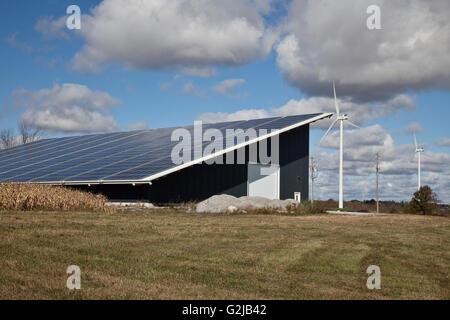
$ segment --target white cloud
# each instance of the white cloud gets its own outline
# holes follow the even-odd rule
[[[245,110],[241,110],[234,113],[203,113],[196,119],[209,123],[224,122],[244,120],[256,119],[269,117],[270,115],[266,110],[260,109],[249,109]]]
[[[415,103],[409,96],[403,95],[398,95],[385,102],[379,103],[356,103],[347,98],[338,100],[339,104],[340,112],[349,114],[350,120],[358,125],[362,125],[365,121],[389,115],[401,110],[414,110],[415,106]],[[286,116],[298,114],[319,113],[331,112],[335,113],[334,99],[330,98],[312,97],[312,98],[297,100],[291,100],[282,107],[270,110],[273,115],[280,116]],[[333,119],[318,122],[312,125],[315,128],[327,128],[332,120]]]
[[[341,96],[348,96],[359,101],[385,100],[408,89],[450,89],[450,22],[448,15],[450,4],[447,0],[403,0],[397,1],[375,0],[343,0],[339,1],[329,0],[294,0],[291,5],[283,29],[287,34],[276,47],[278,65],[289,82],[304,92],[314,96],[329,96],[330,81],[335,80]],[[368,30],[366,26],[366,8],[372,4],[378,4],[381,9],[382,30]]]
[[[98,71],[103,63],[118,62],[132,68],[156,70],[178,70],[193,75],[208,76],[214,74],[214,67],[218,65],[236,66],[241,65],[268,55],[276,38],[276,34],[266,28],[263,17],[270,9],[270,0],[242,0],[222,1],[200,0],[174,0],[170,1],[156,0],[140,1],[104,0],[87,15],[83,15],[83,23],[80,33],[86,42],[82,50],[75,55],[72,66],[76,69],[86,71]]]
[[[19,32],[16,32],[6,38],[6,43],[7,41],[8,45],[14,48],[18,48],[19,49],[27,52],[30,53],[33,51],[33,47],[30,45],[24,42],[19,41],[17,38],[19,34]]]
[[[417,122],[413,122],[404,128],[404,132],[407,134],[411,134],[423,132],[423,127]]]
[[[447,0],[401,0],[397,1],[377,0],[362,0],[355,2],[351,0],[294,0],[287,4],[286,17],[283,10],[271,15],[277,6],[271,4],[277,0],[236,0],[224,1],[202,0],[150,0],[144,1],[104,0],[82,17],[83,24],[79,33],[85,41],[83,48],[72,59],[74,69],[96,73],[107,63],[119,63],[131,68],[142,70],[177,70],[190,75],[203,76],[215,75],[215,66],[236,66],[248,63],[268,56],[276,43],[277,63],[289,83],[312,96],[329,96],[330,80],[336,80],[340,97],[350,97],[354,101],[376,101],[387,100],[407,90],[438,89],[450,89],[450,22],[448,15],[450,4]],[[39,20],[35,28],[46,36],[64,37],[63,20],[44,17]],[[368,30],[366,26],[367,6],[377,3],[381,8],[382,30]]]
[[[117,130],[118,126],[113,117],[109,113],[111,108],[121,102],[104,92],[90,90],[86,85],[75,84],[66,83],[62,85],[55,84],[52,88],[33,91],[22,89],[12,92],[16,107],[26,108],[21,117],[24,122],[31,126],[36,127],[49,132],[63,132],[67,133],[82,132],[100,132]]]
[[[216,73],[215,69],[212,67],[192,67],[180,66],[179,65],[178,70],[184,74],[192,76],[201,77],[211,77],[215,75]]]
[[[438,140],[437,139],[436,144],[437,146],[446,147],[450,146],[450,138],[442,138]]]
[[[46,39],[51,39],[58,38],[69,39],[69,35],[65,31],[66,21],[67,17],[63,16],[55,20],[52,16],[46,16],[40,18],[36,23],[34,28],[38,32]]]
[[[274,108],[270,110],[258,109],[240,110],[233,113],[216,113],[218,114],[209,113],[199,116],[200,119],[207,118],[216,121],[214,122],[237,120],[247,120],[272,116],[287,116],[301,114],[335,112],[334,98],[311,97],[298,100],[291,99],[284,105],[278,108]],[[401,110],[414,110],[416,104],[412,99],[405,95],[398,95],[387,101],[382,103],[359,103],[353,102],[348,99],[339,99],[340,112],[349,114],[351,121],[361,126],[366,121],[389,115]],[[330,124],[331,120],[326,119],[312,124],[313,128],[327,129]]]
[[[344,164],[345,182],[344,187],[346,200],[375,198],[375,156],[377,152],[381,155],[380,163],[382,199],[389,200],[408,200],[416,189],[417,185],[417,159],[412,144],[396,146],[392,137],[379,124],[358,130],[344,130]],[[318,188],[316,193],[320,198],[325,199],[332,197],[337,198],[338,183],[337,185],[339,162],[338,153],[339,139],[338,130],[322,141],[321,146],[316,146],[313,153],[319,168],[320,178],[317,182]],[[450,193],[447,188],[450,183],[450,155],[445,153],[424,152],[422,156],[422,183],[430,185],[444,202],[450,203]],[[331,148],[336,150],[331,152],[324,148]]]
[[[126,129],[131,131],[140,130],[144,130],[148,129],[148,122],[146,121],[140,121],[131,124],[126,127]]]
[[[186,83],[183,87],[183,92],[184,94],[189,95],[193,93],[195,88],[192,82],[190,82]]]
[[[191,82],[187,82],[189,83],[185,83],[182,89],[183,93],[186,95],[190,96],[194,96],[201,99],[205,98],[205,95],[203,91],[196,86]]]
[[[182,77],[181,75],[177,74],[174,76],[173,76],[171,80],[160,84],[160,89],[163,90],[168,90],[172,88]]]
[[[230,93],[231,91],[237,87],[241,86],[246,83],[245,79],[239,79],[230,79],[224,80],[218,84],[214,86],[213,86],[212,90],[217,93],[225,95]]]
[[[375,125],[367,127],[361,129],[357,129],[345,130],[347,129],[344,125],[345,135],[345,143],[359,150],[364,147],[386,147],[386,145],[391,146],[393,145],[393,141],[385,132],[383,128],[379,125]],[[336,130],[322,140],[321,146],[328,148],[339,149],[339,130]],[[335,125],[335,129],[339,128]]]

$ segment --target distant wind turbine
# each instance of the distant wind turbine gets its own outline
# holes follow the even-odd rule
[[[351,125],[357,128],[361,129],[360,127],[350,121],[347,114],[340,114],[340,112],[337,100],[336,95],[335,83],[333,82],[334,99],[336,111],[336,119],[333,121],[323,137],[322,136],[321,142],[325,138],[336,123],[340,120],[340,149],[339,160],[340,158],[339,167],[339,209],[343,209],[343,141],[344,121],[347,121]]]
[[[419,146],[417,142],[416,135],[414,132],[414,137],[415,151],[418,155],[418,190],[420,189],[421,185],[421,153],[425,152],[423,146]]]

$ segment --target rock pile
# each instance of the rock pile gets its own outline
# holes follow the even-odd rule
[[[198,213],[231,213],[251,209],[265,208],[278,210],[284,212],[288,206],[296,204],[295,200],[291,199],[283,200],[272,200],[262,197],[252,197],[244,196],[239,198],[229,195],[222,194],[224,195],[215,195],[197,204],[196,211]]]

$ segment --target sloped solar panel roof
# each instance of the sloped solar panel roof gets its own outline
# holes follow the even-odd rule
[[[0,151],[0,182],[28,182],[58,184],[135,183],[144,183],[191,165],[205,161],[200,157],[196,158],[192,157],[193,161],[180,165],[176,165],[172,162],[171,153],[174,146],[180,142],[171,140],[172,133],[176,128],[164,128],[158,129],[127,132],[120,132],[50,139],[46,139]],[[256,140],[249,140],[244,143],[245,146],[273,135],[331,116],[331,114],[310,114],[302,115],[208,124],[203,124],[203,132],[211,128],[220,130],[225,138],[228,129],[255,129],[257,133],[262,129],[268,130],[268,134],[258,136]],[[214,155],[216,156],[244,146],[237,145]],[[181,127],[188,130],[193,138],[194,126]]]

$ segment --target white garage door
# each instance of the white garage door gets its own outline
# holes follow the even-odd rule
[[[258,196],[265,197],[271,199],[279,199],[279,166],[272,165],[250,164],[248,166],[248,196]]]

